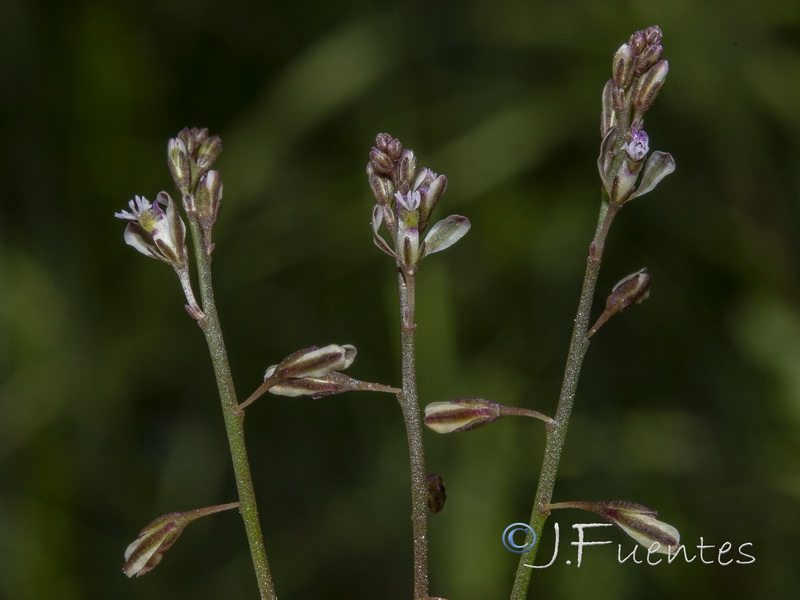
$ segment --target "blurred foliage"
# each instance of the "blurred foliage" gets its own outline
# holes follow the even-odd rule
[[[468,215],[473,229],[459,245],[422,263],[419,289],[419,386],[424,402],[471,395],[553,412],[599,194],[596,166],[600,96],[614,50],[635,30],[659,23],[671,72],[647,122],[652,148],[672,152],[679,168],[654,192],[624,209],[610,235],[597,304],[618,279],[646,265],[653,275],[651,299],[614,320],[593,338],[554,500],[631,500],[656,508],[689,545],[753,542],[754,564],[619,565],[614,548],[630,540],[607,529],[613,546],[587,549],[581,569],[563,564],[579,514],[559,513],[562,555],[555,566],[534,573],[535,593],[550,598],[632,599],[761,597],[788,598],[798,586],[800,398],[800,5],[782,0],[647,3],[631,2],[338,2],[7,0],[0,29],[0,110],[3,160],[0,197],[0,597],[12,599],[254,598],[256,592],[242,529],[231,512],[193,524],[155,572],[132,582],[121,575],[122,552],[143,525],[162,513],[230,501],[235,491],[209,361],[196,325],[184,314],[179,286],[171,270],[122,245],[123,224],[111,217],[133,196],[170,188],[165,141],[184,126],[204,126],[223,138],[224,209],[215,232],[215,282],[233,368],[242,397],[257,386],[264,369],[295,349],[313,344],[354,343],[360,351],[351,375],[388,384],[399,381],[398,312],[392,263],[373,246],[368,226],[372,202],[363,171],[375,133],[387,130],[415,149],[422,164],[448,176],[450,185],[438,211]],[[248,438],[268,548],[281,598],[409,599],[411,584],[407,451],[398,407],[389,396],[352,394],[321,401],[266,397],[248,410]],[[544,437],[538,423],[508,419],[479,431],[451,436],[427,435],[429,468],[445,477],[449,500],[444,513],[432,517],[432,592],[456,600],[506,598],[517,561],[499,542],[506,524],[528,519]]]

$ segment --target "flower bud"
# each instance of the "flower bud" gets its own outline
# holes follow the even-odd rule
[[[387,152],[389,145],[393,140],[392,136],[387,133],[380,133],[376,135],[375,145],[380,151]]]
[[[177,136],[185,142],[189,155],[196,158],[196,153],[201,144],[208,138],[208,129],[204,128],[184,128]]]
[[[401,157],[403,150],[403,146],[399,139],[391,138],[385,150],[392,159],[396,161]]]
[[[333,394],[345,392],[351,389],[348,384],[351,378],[335,371],[321,377],[291,378],[270,387],[268,391],[273,394],[282,396],[293,397],[304,395],[314,397],[320,397]],[[274,367],[267,370],[267,380],[272,373]]]
[[[663,35],[661,30],[659,26],[655,25],[649,27],[642,32],[645,37],[645,43],[649,45],[656,44],[660,44]]]
[[[145,527],[136,539],[127,548],[125,552],[125,563],[122,571],[129,577],[144,575],[160,563],[163,555],[175,542],[189,524],[200,517],[238,507],[239,503],[235,502],[184,512],[170,513],[157,518]]]
[[[663,47],[659,44],[653,44],[647,46],[639,56],[636,63],[636,74],[640,76],[646,73],[654,64],[660,60],[663,53]]]
[[[651,278],[646,269],[642,269],[624,278],[615,285],[607,299],[605,309],[597,321],[587,333],[587,337],[591,337],[607,320],[634,304],[639,304],[648,298]]]
[[[400,187],[399,191],[403,194],[407,193],[415,179],[417,168],[417,160],[413,151],[407,149],[402,152],[397,168],[397,177]]]
[[[387,154],[376,147],[373,147],[369,154],[370,163],[376,173],[387,174],[391,173],[394,167],[394,164],[392,160]]]
[[[446,491],[442,477],[435,473],[431,473],[426,477],[426,482],[428,493],[427,506],[431,513],[440,513],[444,508],[447,496],[446,495]]]
[[[204,140],[200,145],[197,151],[196,162],[198,170],[202,173],[207,172],[214,164],[222,149],[222,143],[219,136],[211,136]]]
[[[383,176],[377,174],[372,163],[368,164],[368,175],[369,183],[376,201],[381,205],[386,205],[391,204],[394,199],[395,189],[393,184],[390,178]]]
[[[667,554],[677,551],[680,543],[680,534],[675,527],[656,519],[658,513],[654,510],[635,503],[623,501],[610,501],[606,502],[564,502],[549,505],[548,509],[567,508],[576,508],[596,513],[619,527],[633,539],[652,552]]]
[[[191,182],[191,171],[189,159],[189,153],[185,143],[181,138],[169,139],[168,146],[168,165],[177,190],[183,195],[189,193]]]
[[[606,306],[613,308],[619,312],[627,308],[633,304],[638,304],[648,298],[651,277],[646,269],[642,269],[619,281],[613,288],[611,293],[607,300]]]
[[[343,370],[351,365],[356,355],[357,351],[353,345],[338,345],[332,344],[321,348],[314,346],[296,351],[287,357],[277,365],[268,369],[265,379],[272,377],[281,380],[292,378],[322,377],[333,371]]]
[[[460,398],[445,402],[435,402],[426,406],[424,424],[438,433],[446,433],[468,431],[487,424],[506,416],[526,416],[549,422],[553,422],[550,418],[536,411],[524,408],[507,406],[481,398]]]
[[[462,398],[444,402],[436,402],[425,406],[424,424],[438,433],[446,433],[468,431],[490,423],[505,416],[501,413],[500,404],[480,398]]]
[[[612,71],[614,84],[621,88],[627,88],[630,84],[632,80],[634,71],[635,57],[634,50],[629,43],[625,43],[615,52],[612,62]]]
[[[629,42],[633,47],[637,55],[641,53],[645,49],[647,42],[645,31],[636,31],[630,36]]]
[[[209,227],[216,222],[220,210],[223,188],[222,181],[219,172],[215,170],[210,170],[201,177],[198,183],[195,205],[198,218],[205,229],[207,224]]]
[[[663,85],[669,69],[669,65],[666,60],[661,59],[642,75],[637,84],[632,99],[632,104],[634,108],[634,117],[639,119],[649,110]]]

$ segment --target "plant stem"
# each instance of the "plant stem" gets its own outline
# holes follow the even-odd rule
[[[211,256],[207,253],[203,239],[203,233],[195,214],[189,213],[188,218],[192,235],[197,266],[200,293],[205,319],[198,321],[208,344],[218,388],[230,449],[239,498],[240,510],[244,523],[261,599],[266,600],[277,600],[264,545],[246,447],[243,424],[245,412],[237,409],[238,404],[214,298],[211,273]]]
[[[544,526],[549,514],[548,506],[551,502],[557,473],[575,398],[582,363],[589,346],[588,332],[592,305],[607,234],[610,226],[621,205],[610,204],[604,190],[596,232],[590,245],[585,274],[568,353],[563,383],[555,416],[552,423],[546,423],[546,438],[543,462],[529,525],[537,535],[533,548],[521,555],[511,595],[511,600],[526,600],[533,566]]]
[[[422,424],[416,388],[415,339],[414,309],[415,305],[415,272],[398,266],[398,284],[400,301],[401,319],[402,392],[398,395],[406,427],[409,447],[411,471],[412,520],[414,548],[414,598],[418,599],[428,597],[428,518],[426,473],[422,432]]]

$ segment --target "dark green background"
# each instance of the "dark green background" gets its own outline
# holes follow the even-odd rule
[[[653,149],[672,152],[679,168],[656,191],[625,208],[611,231],[595,311],[616,280],[646,265],[653,275],[651,299],[614,320],[592,340],[554,500],[629,500],[651,506],[681,531],[685,545],[752,542],[753,565],[619,565],[615,545],[633,546],[620,531],[600,531],[613,545],[587,549],[580,570],[575,565],[571,523],[597,521],[590,514],[554,513],[563,533],[558,564],[534,574],[531,599],[787,598],[798,589],[800,400],[800,4],[783,0],[685,2],[357,2],[147,1],[54,3],[8,0],[0,26],[0,148],[0,597],[13,600],[253,598],[257,595],[241,526],[232,512],[193,524],[153,573],[131,582],[121,574],[123,550],[142,526],[160,513],[231,501],[234,489],[218,401],[202,336],[185,312],[173,271],[122,244],[123,223],[111,217],[134,196],[172,188],[165,162],[166,140],[185,126],[202,126],[223,137],[224,208],[214,238],[217,294],[238,390],[243,397],[258,385],[264,369],[297,348],[334,342],[356,344],[360,353],[349,374],[385,384],[399,382],[398,315],[392,262],[372,245],[369,227],[372,200],[363,172],[375,133],[387,130],[415,149],[422,164],[449,176],[449,189],[436,212],[468,215],[473,229],[458,246],[424,261],[419,279],[419,387],[423,403],[476,395],[553,413],[598,199],[599,100],[614,50],[635,30],[660,24],[671,74],[646,123]],[[391,396],[361,393],[320,400],[267,397],[248,409],[247,432],[266,540],[280,599],[405,599],[411,596],[408,466],[399,409]],[[426,431],[429,469],[444,475],[449,498],[445,512],[431,518],[431,592],[455,600],[494,600],[508,597],[517,558],[500,545],[505,526],[528,518],[543,446],[541,424],[508,419],[478,431],[446,437]]]

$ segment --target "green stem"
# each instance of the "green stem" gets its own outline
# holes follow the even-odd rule
[[[416,387],[414,305],[415,307],[415,273],[398,267],[398,276],[401,316],[402,389],[398,396],[405,423],[409,446],[411,473],[412,518],[414,553],[414,599],[428,597],[428,519],[426,473],[422,432],[422,423]]]
[[[264,545],[246,447],[243,423],[244,411],[238,410],[238,404],[214,298],[211,273],[211,257],[207,252],[203,241],[204,235],[195,215],[190,213],[188,217],[196,258],[202,309],[206,317],[198,321],[208,344],[218,388],[227,433],[239,498],[240,510],[244,523],[260,594],[261,600],[277,600]]]
[[[549,515],[548,506],[551,502],[557,473],[575,398],[582,364],[589,346],[588,332],[592,305],[606,238],[610,226],[621,205],[610,205],[604,191],[596,232],[590,246],[580,299],[569,348],[564,377],[556,413],[552,423],[546,423],[546,438],[543,463],[529,524],[537,536],[533,548],[521,555],[511,595],[511,600],[523,600],[527,597],[533,565],[542,537],[544,525]]]

